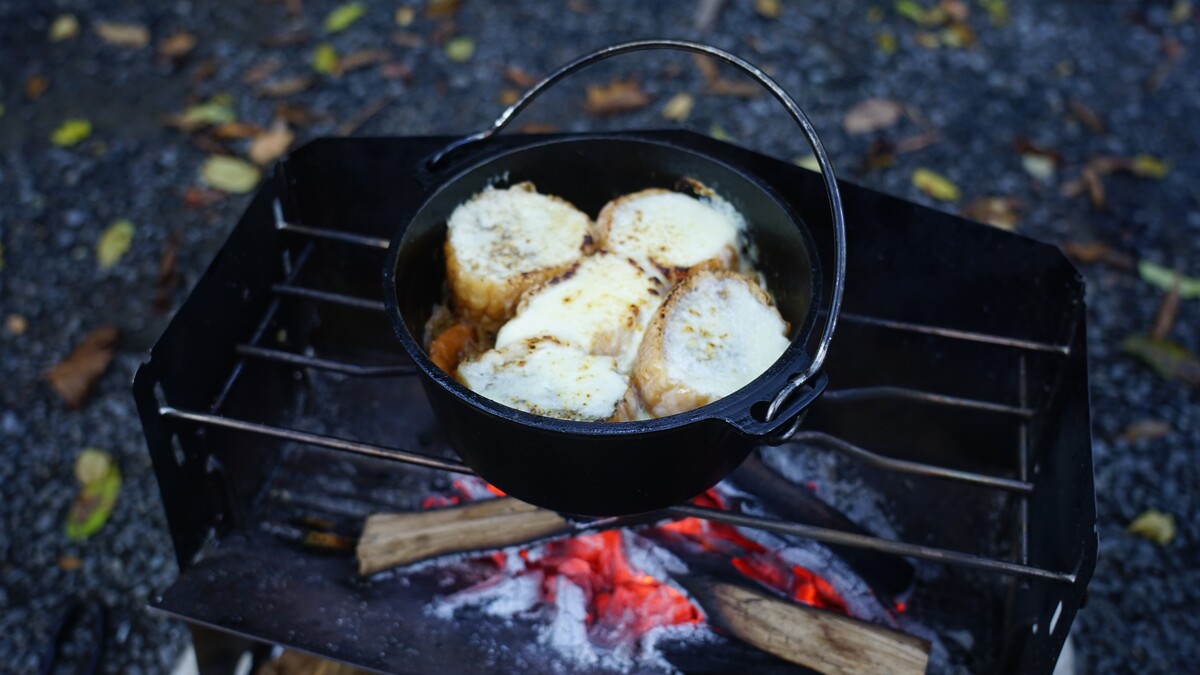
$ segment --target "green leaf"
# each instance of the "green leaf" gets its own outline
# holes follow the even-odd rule
[[[719,124],[713,123],[708,130],[708,135],[714,139],[726,142],[733,142],[734,138],[724,127]]]
[[[135,230],[134,226],[128,219],[121,219],[113,223],[103,232],[96,245],[96,254],[98,263],[101,269],[109,269],[116,265],[122,256],[127,252],[131,245]]]
[[[1145,281],[1160,288],[1165,291],[1169,292],[1175,284],[1176,271],[1146,260],[1141,260],[1138,264],[1139,276]],[[1200,279],[1181,275],[1179,282],[1179,297],[1185,299],[1193,299],[1200,298]]]
[[[461,63],[467,61],[473,56],[475,49],[475,42],[471,37],[465,36],[461,36],[452,39],[447,42],[444,49],[445,54],[450,61],[457,63]]]
[[[1161,546],[1169,544],[1173,539],[1176,533],[1176,524],[1173,516],[1152,508],[1146,510],[1130,523],[1127,529],[1129,533],[1141,536]]]
[[[84,450],[76,460],[75,469],[76,476],[80,483],[80,491],[69,511],[66,526],[66,535],[73,540],[82,540],[92,535],[101,529],[109,518],[118,497],[121,485],[121,474],[109,454],[101,450],[88,448]]]
[[[946,21],[946,14],[940,7],[926,8],[915,0],[896,0],[894,6],[897,13],[919,25],[926,27],[936,26]]]
[[[937,200],[953,202],[960,199],[960,190],[953,182],[941,175],[931,170],[924,168],[917,168],[912,172],[911,180],[913,185],[929,196]]]
[[[1170,172],[1170,166],[1165,161],[1147,154],[1139,154],[1133,158],[1131,169],[1136,175],[1161,180]]]
[[[89,120],[81,118],[75,118],[64,121],[51,135],[51,142],[55,145],[61,147],[70,147],[75,145],[89,137],[92,131],[92,126]]]
[[[322,43],[317,46],[314,51],[312,57],[312,67],[315,72],[326,75],[334,74],[338,70],[339,58],[337,53],[333,47],[327,43]]]
[[[341,5],[330,12],[326,17],[323,24],[324,28],[327,33],[335,33],[340,32],[346,29],[362,17],[366,11],[366,7],[364,3],[360,2],[352,2]]]
[[[1200,384],[1200,361],[1184,347],[1164,339],[1155,339],[1141,335],[1134,335],[1123,341],[1122,348],[1128,353],[1137,357],[1151,367],[1164,379],[1183,382],[1193,386]]]
[[[224,97],[215,96],[207,102],[189,107],[180,115],[180,120],[185,124],[191,126],[210,125],[215,126],[232,122],[236,120],[236,115],[230,104]]]
[[[248,193],[255,188],[261,177],[261,172],[258,167],[238,158],[220,155],[213,155],[208,158],[202,167],[202,176],[211,187],[228,193],[239,194]]]

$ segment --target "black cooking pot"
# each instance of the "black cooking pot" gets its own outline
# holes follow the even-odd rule
[[[608,516],[638,513],[683,502],[708,488],[735,469],[758,443],[782,441],[796,429],[806,409],[824,389],[827,377],[819,371],[835,325],[843,287],[845,248],[841,204],[830,164],[807,118],[781,88],[750,64],[710,46],[676,41],[646,41],[610,47],[570,63],[530,90],[487,130],[461,140],[431,159],[432,186],[429,197],[391,244],[384,272],[384,303],[400,341],[419,368],[431,406],[451,446],[477,474],[515,498],[564,513],[585,516]],[[471,391],[433,364],[422,346],[426,323],[435,305],[444,301],[446,219],[454,208],[489,185],[505,186],[531,180],[540,192],[561,196],[594,217],[605,203],[618,196],[651,187],[676,189],[685,178],[696,179],[726,199],[745,216],[761,269],[781,314],[791,327],[791,345],[767,371],[739,391],[693,411],[654,420],[613,423],[576,422],[545,417],[510,408]],[[830,309],[818,348],[811,358],[804,350],[818,314],[821,281],[813,239],[798,215],[763,182],[738,168],[685,147],[628,134],[569,136],[497,152],[486,143],[525,105],[557,80],[591,63],[621,53],[662,47],[704,53],[739,67],[763,84],[788,110],[805,133],[824,172],[836,233],[836,267]],[[456,170],[443,168],[453,152]]]

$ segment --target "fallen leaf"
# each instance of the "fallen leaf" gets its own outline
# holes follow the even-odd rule
[[[1177,25],[1187,22],[1192,18],[1193,14],[1192,5],[1190,0],[1176,0],[1169,11],[1168,18],[1172,24]]]
[[[280,102],[275,105],[274,114],[277,117],[286,121],[294,127],[301,127],[310,126],[316,123],[327,121],[332,117],[327,113],[317,113],[303,106],[295,105],[284,102]]]
[[[339,6],[330,12],[325,18],[323,25],[324,30],[331,34],[344,31],[361,18],[366,12],[366,5],[361,2],[351,2]]]
[[[429,19],[439,20],[453,18],[458,11],[461,4],[461,0],[427,0],[424,12],[425,17]]]
[[[685,121],[692,111],[695,102],[693,97],[689,94],[685,92],[680,92],[671,98],[665,105],[662,110],[662,117],[668,120],[679,122]]]
[[[316,81],[311,75],[301,75],[267,82],[261,85],[255,90],[258,95],[277,98],[289,96],[302,92],[312,87]]]
[[[1147,260],[1141,260],[1138,264],[1138,273],[1143,280],[1165,291],[1170,291],[1176,282],[1176,271]],[[1184,299],[1193,299],[1200,298],[1200,279],[1181,275],[1178,280],[1180,297]]]
[[[1056,167],[1054,160],[1048,155],[1029,153],[1021,154],[1021,164],[1026,173],[1039,180],[1047,181],[1054,175]]]
[[[219,68],[219,62],[215,59],[209,59],[202,62],[195,67],[189,76],[189,83],[194,86],[197,86],[212,78]]]
[[[85,539],[100,530],[108,520],[117,499],[121,485],[121,474],[108,453],[94,448],[89,448],[82,451],[75,463],[75,472],[80,484],[80,491],[69,511],[66,526],[66,533],[69,538],[76,541]]]
[[[754,9],[759,15],[769,19],[777,19],[781,14],[782,9],[780,0],[755,0],[754,5]]]
[[[254,138],[264,133],[263,129],[257,125],[245,122],[239,122],[235,121],[219,125],[211,129],[209,133],[215,138],[223,140],[232,140]]]
[[[409,6],[402,6],[395,11],[394,18],[396,24],[401,27],[406,27],[412,24],[415,19],[416,13],[415,9]]]
[[[411,66],[405,63],[395,62],[383,64],[378,71],[383,78],[395,80],[396,79],[407,81],[411,80],[413,73]]]
[[[192,134],[188,136],[189,142],[203,153],[211,155],[215,155],[234,156],[236,153],[227,145],[223,142],[209,134]]]
[[[504,88],[500,93],[498,97],[498,101],[501,105],[510,106],[517,102],[520,98],[521,92],[515,89],[509,88]]]
[[[187,133],[191,132],[206,126],[217,126],[233,122],[237,118],[232,106],[233,102],[229,96],[216,95],[205,102],[188,107],[179,114],[167,116],[164,120],[165,125],[175,127]]]
[[[49,80],[45,75],[37,74],[28,78],[25,85],[25,94],[28,100],[35,101],[41,97],[49,87]]]
[[[181,241],[180,231],[175,230],[170,235],[159,258],[158,273],[155,284],[155,292],[152,306],[157,313],[163,313],[170,308],[172,297],[182,278],[177,269],[177,262]]]
[[[81,142],[90,136],[92,131],[92,126],[89,120],[80,118],[66,120],[52,132],[50,140],[55,145],[59,147],[71,147]]]
[[[456,63],[461,63],[470,60],[474,53],[475,49],[475,42],[471,37],[465,36],[461,36],[448,40],[444,47],[444,53],[449,60]]]
[[[847,111],[843,117],[842,126],[847,133],[856,135],[870,133],[891,127],[899,121],[904,112],[904,105],[898,101],[884,98],[869,98],[855,105]]]
[[[518,66],[509,65],[504,67],[503,74],[504,78],[515,87],[522,89],[529,89],[539,82],[537,78]]]
[[[974,200],[960,210],[960,215],[1009,231],[1015,230],[1018,220],[1018,212],[1021,206],[1020,199],[1013,197],[981,197]]]
[[[68,14],[62,14],[55,18],[51,25],[48,35],[51,42],[60,42],[72,39],[78,36],[80,29],[80,25],[78,20],[74,15]]]
[[[1130,171],[1139,176],[1157,179],[1162,179],[1169,173],[1170,169],[1169,165],[1162,160],[1152,156],[1144,154],[1140,154],[1133,158]]]
[[[866,152],[854,170],[857,175],[864,175],[873,171],[893,166],[896,162],[896,155],[893,143],[884,138],[876,138],[871,143]]]
[[[879,23],[885,18],[885,14],[883,8],[876,5],[874,5],[868,8],[866,16],[867,20],[872,23]]]
[[[157,53],[161,58],[178,61],[183,59],[191,53],[197,44],[197,40],[195,36],[185,30],[180,30],[160,42],[157,47]]]
[[[103,232],[96,244],[96,256],[100,269],[106,270],[115,266],[131,246],[135,230],[133,223],[125,218],[114,222]]]
[[[1101,262],[1118,269],[1125,270],[1132,270],[1135,266],[1133,258],[1128,255],[1114,250],[1107,245],[1099,242],[1064,242],[1061,247],[1067,255],[1078,262],[1085,264],[1090,264]]]
[[[334,48],[328,43],[320,43],[314,50],[311,59],[311,66],[314,71],[320,74],[329,75],[340,75],[339,60],[338,55]]]
[[[1148,334],[1152,339],[1162,340],[1168,337],[1177,319],[1181,302],[1180,287],[1182,277],[1177,271],[1171,288],[1164,296],[1160,304],[1151,329]]]
[[[969,18],[970,10],[969,6],[962,0],[941,0],[939,6],[950,20],[956,22],[964,22]]]
[[[76,556],[64,555],[59,557],[57,564],[60,570],[68,572],[76,571],[82,567],[82,560]]]
[[[1154,508],[1146,510],[1131,522],[1127,528],[1128,533],[1140,536],[1161,546],[1169,544],[1176,535],[1176,525],[1173,515],[1164,513]]]
[[[1134,335],[1123,341],[1122,347],[1126,352],[1139,358],[1157,372],[1162,378],[1172,381],[1179,381],[1192,386],[1200,384],[1200,361],[1184,347],[1167,340],[1157,340],[1141,335]]]
[[[988,14],[990,22],[995,26],[1000,27],[1007,25],[1010,21],[1010,17],[1008,7],[1006,0],[980,0],[980,3]]]
[[[651,97],[641,90],[639,81],[633,79],[628,80],[614,80],[605,85],[595,84],[587,85],[585,109],[590,114],[600,116],[608,116],[637,110],[651,103]]]
[[[238,158],[216,155],[208,158],[202,166],[201,173],[205,181],[213,188],[233,194],[243,194],[253,191],[261,177],[261,172],[256,166]]]
[[[391,58],[391,51],[384,49],[366,49],[356,51],[349,53],[339,59],[339,68],[342,73],[350,72],[364,67],[385,62]]]
[[[946,27],[939,33],[939,37],[943,45],[949,48],[956,49],[960,49],[972,47],[976,41],[976,37],[974,32],[968,24],[960,22],[955,22]]]
[[[934,50],[940,48],[941,41],[937,33],[926,31],[917,31],[913,36],[914,42],[919,46],[928,50]]]
[[[927,8],[916,0],[896,0],[893,6],[899,15],[923,27],[930,27],[939,25],[945,22],[947,18],[946,12],[939,6]]]
[[[419,48],[424,46],[425,40],[420,34],[409,31],[397,31],[392,38],[393,42],[399,46],[414,49]]]
[[[931,170],[924,168],[918,168],[912,172],[911,180],[913,185],[929,196],[937,200],[953,202],[960,200],[960,190],[953,182],[941,175]]]
[[[1170,433],[1171,427],[1169,422],[1159,419],[1143,419],[1126,426],[1117,437],[1126,442],[1135,442],[1145,440],[1153,440],[1164,437]]]
[[[149,30],[144,26],[136,24],[100,21],[95,24],[95,31],[103,41],[110,45],[126,48],[140,48],[149,44],[150,36]]]
[[[225,196],[222,192],[208,188],[203,188],[195,186],[191,186],[185,190],[181,200],[187,208],[196,209],[205,208],[224,200]]]
[[[724,127],[718,124],[712,124],[708,131],[708,135],[714,139],[726,142],[733,142],[735,139]]]
[[[64,359],[45,373],[45,377],[69,410],[75,410],[82,406],[96,381],[103,373],[113,358],[119,338],[119,332],[114,326],[106,325],[93,331]]]
[[[764,94],[764,89],[751,81],[729,79],[721,76],[716,62],[712,59],[703,55],[695,54],[693,59],[699,70],[706,84],[704,90],[706,94],[752,98]]]
[[[289,129],[286,122],[278,118],[272,125],[270,129],[253,140],[249,148],[248,155],[251,160],[260,165],[267,165],[279,158],[289,149],[295,137],[293,132]]]
[[[5,329],[10,335],[19,336],[24,335],[28,328],[28,321],[21,314],[8,314],[5,319]]]
[[[1098,113],[1077,99],[1071,98],[1068,103],[1072,116],[1093,133],[1101,136],[1107,134],[1107,128],[1105,123]]]
[[[268,48],[280,48],[303,45],[311,39],[311,35],[306,29],[297,29],[281,33],[264,36],[258,41],[262,46]]]
[[[1163,56],[1162,60],[1147,79],[1144,88],[1151,93],[1155,92],[1162,84],[1165,79],[1175,68],[1183,56],[1185,50],[1183,45],[1177,38],[1166,36],[1161,39],[1160,46]]]
[[[889,55],[894,54],[898,47],[898,43],[896,37],[891,31],[883,30],[876,33],[874,37],[875,43],[884,54]]]
[[[902,154],[914,152],[921,150],[935,144],[941,140],[941,133],[935,129],[901,139],[893,143],[893,151],[897,154]]]
[[[246,84],[257,84],[279,70],[285,63],[280,59],[274,58],[270,58],[260,62],[249,68],[242,74],[242,82]]]

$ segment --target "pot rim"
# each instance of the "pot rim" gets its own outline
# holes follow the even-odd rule
[[[490,152],[486,140],[477,143],[485,155],[456,163],[451,176],[438,180],[435,176],[426,196],[393,237],[384,263],[383,294],[386,313],[402,346],[422,374],[463,402],[487,414],[548,432],[571,435],[620,437],[638,434],[662,432],[708,421],[721,421],[743,431],[736,421],[754,413],[753,409],[770,402],[788,381],[805,371],[813,359],[804,349],[811,336],[821,305],[822,294],[820,261],[811,232],[789,203],[756,174],[696,149],[658,139],[643,137],[631,131],[622,133],[603,132],[561,134]],[[801,326],[787,348],[771,366],[744,386],[722,398],[693,410],[653,419],[616,422],[592,422],[562,419],[538,415],[504,405],[471,390],[434,364],[426,352],[422,341],[412,334],[400,310],[397,282],[400,253],[410,226],[442,193],[467,175],[490,163],[537,148],[596,140],[611,140],[656,146],[674,152],[685,153],[720,166],[746,180],[777,205],[794,225],[807,248],[811,273],[810,303]],[[769,385],[770,390],[755,395]]]

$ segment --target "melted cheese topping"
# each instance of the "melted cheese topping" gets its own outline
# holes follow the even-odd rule
[[[634,259],[647,268],[667,273],[677,268],[687,269],[714,260],[719,267],[730,268],[736,260],[741,235],[747,226],[743,216],[727,202],[715,195],[698,199],[689,195],[661,190],[648,190],[618,199],[610,213],[603,244],[605,249]]]
[[[676,297],[665,322],[662,345],[667,376],[670,380],[684,385],[712,401],[733,393],[760,375],[776,361],[790,343],[786,335],[788,326],[774,307],[764,302],[764,295],[742,276],[701,273],[690,279],[684,292]]]
[[[460,264],[473,276],[499,281],[545,268],[568,264],[580,258],[588,241],[590,221],[588,216],[560,198],[537,193],[531,184],[523,183],[507,189],[488,188],[456,208],[447,221],[449,241]]]
[[[617,415],[629,389],[629,379],[618,371],[613,357],[589,355],[577,347],[563,344],[552,338],[536,338],[513,343],[484,353],[475,360],[461,364],[458,370],[458,379],[470,389],[501,404],[536,414],[563,419],[585,421],[605,421]]]
[[[645,330],[662,299],[663,289],[659,282],[630,260],[611,254],[601,253],[584,259],[565,273],[528,292],[522,299],[515,317],[503,326],[497,335],[496,346],[501,347],[537,336],[552,336],[592,354],[614,356],[622,373],[629,371]]]

